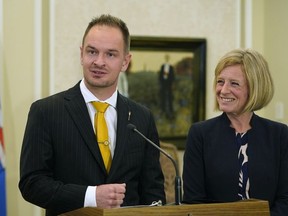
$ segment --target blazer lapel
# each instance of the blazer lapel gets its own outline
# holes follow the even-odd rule
[[[81,93],[79,83],[67,91],[67,93],[65,96],[65,107],[70,115],[83,138],[86,144],[90,150],[92,154],[104,172],[106,173],[106,171],[98,145],[96,140],[95,135],[88,111],[83,97]]]
[[[122,159],[124,155],[125,147],[128,140],[127,137],[127,129],[126,125],[128,124],[129,120],[128,115],[129,117],[129,112],[131,112],[128,102],[128,99],[118,93],[117,106],[117,125],[116,144],[114,152],[114,154],[110,171],[109,177],[113,177],[113,174],[118,172],[117,171],[121,163],[120,162]]]

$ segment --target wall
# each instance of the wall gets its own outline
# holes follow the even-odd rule
[[[286,93],[287,91],[287,80],[288,68],[287,64],[288,36],[288,12],[288,0],[278,0],[277,2],[270,0],[265,3],[264,8],[264,23],[265,23],[263,31],[264,43],[264,53],[270,66],[271,71],[274,79],[275,89],[275,94],[273,99],[271,103],[267,108],[265,113],[267,117],[283,122],[287,124],[288,122],[288,98]]]
[[[53,62],[56,63],[50,68],[54,78],[51,82],[51,93],[57,92],[65,89],[71,86],[71,83],[75,83],[82,77],[79,61],[80,54],[79,50],[83,33],[87,25],[91,18],[102,13],[109,13],[121,17],[127,24],[130,30],[131,35],[144,36],[160,36],[183,37],[206,38],[208,42],[207,61],[207,107],[213,106],[213,98],[211,86],[214,66],[220,56],[237,45],[238,12],[237,1],[226,0],[220,1],[206,0],[202,1],[194,0],[157,0],[159,1],[150,0],[142,1],[128,0],[115,7],[115,1],[96,0],[86,0],[84,4],[79,4],[77,0],[64,0],[60,1],[55,1],[55,13],[54,34],[51,39],[55,45],[51,50],[55,50]],[[213,115],[213,111],[207,108],[207,116]]]
[[[24,126],[27,118],[27,113],[29,106],[33,100],[34,93],[33,56],[34,58],[33,47],[33,27],[34,19],[33,14],[34,2],[31,0],[22,1],[12,0],[3,0],[3,10],[3,28],[4,32],[3,39],[3,63],[4,71],[1,83],[5,89],[2,96],[3,110],[4,139],[6,150],[6,177],[8,208],[8,215],[33,215],[29,213],[25,214],[27,208],[30,204],[24,203],[17,186],[19,177],[19,158]]]
[[[118,0],[85,0],[85,4],[76,0],[52,0],[48,1],[32,0],[3,0],[3,46],[3,54],[2,59],[3,65],[3,75],[0,80],[2,95],[4,134],[6,149],[8,212],[8,216],[32,215],[41,215],[42,211],[23,200],[18,190],[17,184],[19,179],[19,158],[22,140],[28,112],[31,103],[38,98],[68,88],[81,78],[79,59],[80,55],[79,48],[84,29],[92,17],[101,13],[111,13],[122,18],[126,21],[132,35],[159,36],[192,37],[206,38],[208,43],[207,58],[207,108],[206,113],[208,118],[217,114],[213,112],[213,104],[214,98],[212,90],[213,71],[218,59],[227,51],[235,47],[250,45],[256,48],[266,56],[272,71],[276,88],[275,97],[270,105],[261,112],[264,116],[275,119],[275,107],[278,102],[282,103],[284,108],[282,121],[288,123],[287,108],[288,103],[285,91],[288,66],[285,62],[287,46],[288,31],[287,24],[288,16],[286,12],[288,7],[286,0],[265,0],[242,1],[228,0],[217,1],[213,0],[152,0],[140,1],[130,0],[122,1],[120,5]],[[52,14],[48,12],[50,6]]]

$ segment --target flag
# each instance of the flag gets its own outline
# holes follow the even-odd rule
[[[5,177],[5,160],[4,143],[3,133],[2,120],[2,113],[1,102],[1,98],[0,100],[0,216],[6,216],[6,196]]]

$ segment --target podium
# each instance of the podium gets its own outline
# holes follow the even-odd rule
[[[244,200],[246,201],[241,201],[225,203],[201,204],[187,204],[177,205],[155,206],[152,207],[148,206],[136,206],[107,209],[100,208],[94,207],[87,207],[68,212],[60,215],[61,216],[270,216],[269,209],[269,205],[267,201],[257,200]]]

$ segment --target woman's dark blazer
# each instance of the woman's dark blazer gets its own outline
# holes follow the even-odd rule
[[[111,168],[109,176],[105,169],[87,108],[78,84],[68,90],[33,103],[30,110],[23,141],[20,163],[20,178],[19,187],[24,198],[28,201],[46,209],[46,215],[53,215],[83,207],[85,194],[88,185],[97,185],[113,183],[126,183],[126,192],[123,206],[129,205],[150,204],[154,201],[162,200],[165,204],[164,180],[159,161],[159,151],[126,126],[130,123],[134,124],[138,130],[154,142],[159,144],[158,135],[153,117],[150,111],[144,107],[118,94],[117,105],[117,141]]]
[[[238,191],[239,166],[238,161],[238,150],[235,138],[235,130],[230,127],[230,121],[224,112],[222,115],[203,122],[196,123],[191,126],[187,140],[184,156],[183,178],[184,192],[183,202],[189,203],[204,202],[227,202],[239,200],[237,195]],[[253,128],[248,131],[248,168],[250,184],[250,196],[257,199],[268,200],[271,208],[271,215],[288,215],[288,132],[287,125],[262,118],[254,114],[250,123]]]

